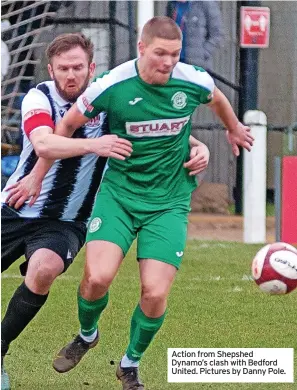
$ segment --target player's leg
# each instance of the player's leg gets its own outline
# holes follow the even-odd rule
[[[131,219],[119,204],[110,195],[100,193],[93,211],[88,229],[86,251],[86,260],[83,279],[78,292],[78,310],[80,325],[81,326],[79,335],[69,344],[60,351],[54,361],[53,365],[56,371],[61,372],[67,372],[76,366],[88,350],[96,345],[98,340],[98,322],[100,317],[108,302],[108,293],[109,287],[115,277],[124,257],[135,237],[133,230]]]
[[[27,222],[19,217],[13,210],[6,206],[3,206],[1,210],[1,273],[7,269],[20,257],[24,254],[25,246],[26,228]],[[10,383],[8,375],[4,367],[4,357],[8,350],[8,347],[6,343],[3,339],[3,335],[2,333],[1,348],[1,390],[10,390]]]
[[[109,293],[109,288],[118,271],[123,259],[123,251],[118,245],[107,241],[96,241],[87,242],[86,249],[86,260],[83,278],[78,291],[78,312],[80,324],[80,337],[87,342],[92,342],[97,334],[98,322],[101,314],[107,305]]]
[[[123,259],[123,253],[121,248],[114,243],[103,241],[92,241],[87,244],[86,259],[84,274],[81,284],[78,291],[78,313],[80,325],[80,329],[79,333],[74,340],[60,350],[53,362],[53,366],[56,371],[62,373],[69,371],[77,365],[88,350],[95,347],[99,340],[98,322],[102,313],[108,304],[108,290],[111,283],[117,273]]]
[[[28,263],[28,268],[24,281],[17,289],[11,299],[1,325],[1,337],[3,352],[6,353],[11,342],[15,340],[36,315],[45,303],[47,299],[50,287],[56,277],[68,268],[74,258],[84,242],[85,228],[78,227],[73,223],[67,223],[56,221],[50,221],[32,220],[26,227],[30,234],[26,238],[26,256]]]
[[[140,231],[138,238],[138,253],[141,283],[141,299],[134,312],[131,320],[130,343],[123,358],[117,370],[117,376],[121,379],[124,389],[134,385],[142,386],[138,376],[138,365],[143,354],[150,344],[162,325],[166,314],[167,299],[178,268],[179,268],[183,253],[186,241],[188,205],[186,204],[171,210],[162,212],[156,217],[151,219]]]
[[[150,344],[157,333],[160,329],[164,321],[167,303],[167,298],[177,270],[174,266],[152,259],[142,259],[139,265],[140,269],[141,289],[141,298],[140,302],[135,309],[131,320],[130,339],[130,343],[127,349],[126,353],[122,359],[120,364],[117,369],[117,377],[123,382],[123,389],[135,388],[132,386],[139,386],[136,388],[142,389],[142,384],[138,376],[138,368],[141,357]]]
[[[23,283],[17,288],[8,305],[7,310],[1,324],[1,331],[2,347],[6,349],[5,353],[6,353],[11,342],[16,339],[38,312],[47,300],[49,289],[54,279],[63,271],[64,267],[62,259],[55,253],[47,249],[39,249],[31,256],[29,263],[28,272]],[[49,267],[48,263],[52,263]]]

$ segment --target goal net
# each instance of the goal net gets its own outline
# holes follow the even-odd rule
[[[1,1],[1,79],[2,83],[1,96],[1,114],[2,118],[1,147],[3,154],[9,154],[16,151],[18,147],[17,142],[20,133],[19,131],[21,118],[20,111],[22,98],[34,83],[35,76],[35,70],[40,63],[41,58],[36,55],[36,50],[45,44],[39,40],[42,33],[53,28],[52,22],[55,12],[51,12],[53,2],[47,1]]]

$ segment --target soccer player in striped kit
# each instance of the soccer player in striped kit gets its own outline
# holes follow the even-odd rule
[[[59,35],[47,48],[48,70],[52,80],[40,83],[36,88],[32,88],[24,98],[22,106],[22,129],[24,138],[22,151],[17,169],[10,178],[2,193],[2,251],[1,272],[7,269],[23,254],[27,260],[21,266],[21,272],[25,277],[24,281],[17,289],[11,299],[2,322],[1,335],[1,390],[10,389],[9,378],[3,367],[3,359],[7,352],[11,342],[17,338],[46,302],[50,288],[57,276],[66,271],[85,242],[86,226],[108,157],[124,159],[132,152],[131,142],[109,134],[106,114],[101,113],[76,130],[71,138],[59,137],[52,134],[55,126],[85,89],[94,75],[95,67],[93,60],[93,43],[80,33]],[[17,194],[22,178],[30,173],[27,180],[39,181],[35,175],[40,165],[44,167],[45,161],[37,158],[44,153],[53,160],[63,158],[47,165],[48,172],[40,184],[39,191],[20,207],[21,203],[25,202],[25,197],[19,199],[14,208],[9,206],[15,203],[13,197]]]

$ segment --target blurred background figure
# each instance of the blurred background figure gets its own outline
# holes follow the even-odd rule
[[[222,21],[220,7],[217,1],[190,1],[180,0],[178,1],[169,1],[167,4],[167,16],[172,17],[180,27],[183,33],[183,43],[181,55],[181,61],[203,67],[207,69],[212,69],[212,57],[215,49],[220,47],[223,36]]]
[[[9,50],[5,42],[4,42],[1,37],[1,82],[3,79],[8,72],[8,68],[10,61],[10,57]],[[2,20],[1,23],[1,33],[6,30],[10,26],[10,22],[7,20]]]

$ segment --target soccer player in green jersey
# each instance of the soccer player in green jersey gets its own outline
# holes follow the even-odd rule
[[[99,339],[98,321],[108,302],[108,290],[128,250],[136,237],[141,286],[141,295],[131,319],[130,342],[116,372],[117,377],[121,380],[124,390],[145,389],[138,376],[139,361],[161,327],[166,314],[167,299],[185,250],[188,213],[190,209],[191,194],[197,184],[195,174],[199,169],[199,155],[191,156],[189,141],[191,129],[191,116],[199,104],[207,104],[221,118],[227,129],[227,136],[234,153],[238,156],[240,145],[250,151],[253,143],[249,128],[240,123],[227,99],[219,89],[215,87],[212,78],[202,69],[179,62],[182,39],[181,31],[172,19],[165,17],[156,17],[145,23],[139,44],[140,58],[125,63],[98,77],[71,108],[57,126],[55,134],[68,136],[100,112],[105,111],[108,116],[111,133],[130,141],[134,147],[131,156],[123,160],[111,160],[100,187],[88,227],[84,276],[78,291],[78,309],[81,328],[78,336],[60,351],[54,361],[54,368],[59,372],[65,372],[75,367],[87,351],[96,345]]]
[[[81,327],[80,334],[69,344],[60,351],[54,362],[54,368],[60,372],[68,371],[76,365],[87,350],[96,345],[99,339],[98,320],[107,304],[109,287],[134,239],[138,240],[137,252],[141,284],[141,296],[131,319],[130,343],[117,369],[117,376],[122,382],[124,390],[144,389],[138,377],[138,365],[143,354],[161,327],[166,314],[167,298],[185,250],[187,223],[191,194],[196,187],[195,175],[189,175],[189,171],[185,165],[189,158],[189,138],[191,130],[191,115],[199,104],[207,104],[221,118],[227,129],[229,141],[232,145],[234,153],[238,155],[238,145],[250,150],[253,143],[249,128],[240,123],[226,97],[214,85],[212,78],[203,69],[178,62],[182,43],[181,30],[171,19],[166,17],[156,17],[145,23],[139,44],[140,58],[127,62],[100,76],[83,94],[58,125],[57,133],[68,134],[102,111],[107,112],[112,133],[129,140],[133,146],[132,155],[125,160],[111,160],[102,182],[93,210],[87,233],[86,260],[84,276],[79,289],[78,299],[79,317]]]

